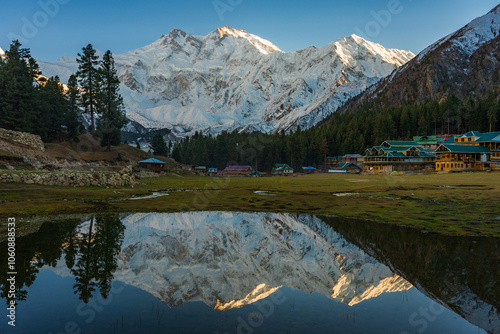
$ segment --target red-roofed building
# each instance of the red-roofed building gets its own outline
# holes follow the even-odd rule
[[[250,166],[229,166],[224,169],[224,175],[227,176],[251,176],[252,171],[252,167]]]

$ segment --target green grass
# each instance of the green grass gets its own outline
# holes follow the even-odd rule
[[[214,178],[195,176],[165,176],[138,180],[140,184],[134,187],[109,188],[93,187],[69,187],[14,184],[0,184],[0,201],[5,201],[0,206],[0,216],[26,216],[47,214],[108,212],[167,212],[208,210],[290,212],[324,214],[360,218],[416,227],[427,231],[458,235],[489,235],[500,236],[500,209],[498,204],[500,196],[500,173],[465,173],[459,174],[405,175],[401,176],[368,175],[337,175],[319,174],[296,177],[244,178]],[[169,196],[131,201],[121,199],[134,196],[144,196],[156,191],[174,190]],[[275,196],[254,194],[255,190],[267,190]],[[334,196],[333,193],[357,193],[357,196]]]

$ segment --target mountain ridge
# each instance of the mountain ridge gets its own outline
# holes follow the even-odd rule
[[[414,56],[412,52],[395,49],[388,49],[354,35],[338,39],[322,47],[313,46],[297,51],[286,53],[270,42],[241,30],[223,26],[204,36],[195,36],[176,29],[147,46],[115,56],[123,96],[129,118],[148,128],[167,128],[179,135],[189,135],[196,131],[215,134],[224,131],[259,131],[269,133],[292,129],[298,125],[304,128],[311,127],[328,115],[332,113],[348,99],[404,64]],[[63,83],[76,69],[76,58],[62,58],[55,63],[40,62],[40,67],[46,76],[59,75]]]
[[[483,95],[490,90],[496,91],[499,86],[498,82],[500,67],[500,4],[486,14],[475,19],[456,31],[451,33],[432,44],[422,51],[413,59],[396,70],[389,76],[372,85],[364,92],[346,102],[339,110],[340,112],[355,111],[373,106],[398,107],[408,103],[422,103],[428,100],[432,100],[440,102],[453,95],[461,99],[468,97],[472,93]]]

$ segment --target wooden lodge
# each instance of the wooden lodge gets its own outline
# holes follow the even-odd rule
[[[476,131],[470,131],[468,133],[450,138],[445,144],[453,143],[456,144],[464,145],[481,146],[486,148],[491,151],[491,161],[496,164],[496,169],[500,169],[500,132],[495,132],[483,133]]]
[[[441,144],[435,152],[437,157],[436,166],[436,171],[456,171],[473,170],[477,171],[494,170],[497,164],[491,160],[492,155],[492,151],[487,148],[482,146],[457,144]]]
[[[354,174],[358,174],[362,171],[362,167],[360,167],[357,163],[349,162],[343,162],[339,164],[340,169],[346,171],[346,173]]]
[[[252,167],[250,166],[229,166],[224,169],[224,176],[251,176],[252,174]]]
[[[288,165],[286,164],[276,163],[272,170],[272,174],[275,175],[289,176],[293,176],[294,170]]]
[[[326,157],[325,164],[326,167],[330,168],[334,167],[338,167],[338,165],[341,161],[342,163],[342,156],[328,156],[330,157]]]
[[[152,158],[140,161],[137,162],[140,168],[145,168],[153,171],[158,172],[164,171],[166,164],[166,162],[153,158]]]
[[[414,135],[413,140],[415,142],[426,149],[430,150],[434,151],[433,150],[437,149],[437,147],[445,141],[441,138],[437,138],[437,136],[415,136]]]
[[[363,172],[368,173],[391,173],[395,171],[406,171],[431,170],[435,169],[435,164],[436,156],[415,141],[384,141],[380,146],[376,146],[366,150],[364,158]]]

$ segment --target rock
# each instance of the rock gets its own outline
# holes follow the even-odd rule
[[[45,147],[43,142],[40,136],[27,133],[3,129],[4,128],[0,128],[0,138],[9,141],[25,145],[43,152],[45,151]]]
[[[117,186],[134,185],[136,180],[131,168],[126,168],[127,174],[119,173],[74,173],[62,172],[64,173],[53,172],[38,174],[33,173],[25,175],[16,173],[8,174],[0,174],[0,182],[14,182],[32,184],[60,185],[65,186]]]

